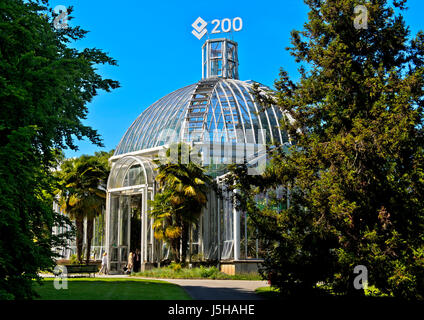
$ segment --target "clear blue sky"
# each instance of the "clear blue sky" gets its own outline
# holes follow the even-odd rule
[[[79,25],[84,29],[90,31],[85,39],[74,44],[75,48],[94,47],[102,49],[118,61],[119,67],[102,67],[98,70],[103,76],[118,80],[122,87],[110,93],[100,92],[89,105],[89,116],[84,122],[96,129],[102,136],[105,148],[101,149],[85,141],[78,142],[79,152],[66,151],[67,158],[115,148],[127,129],[140,113],[151,104],[165,95],[179,88],[197,82],[201,77],[201,47],[206,36],[200,41],[191,34],[191,24],[200,16],[208,22],[217,19],[241,17],[243,21],[243,30],[232,34],[232,38],[239,43],[239,72],[241,81],[251,79],[272,86],[278,75],[280,67],[284,67],[294,78],[298,77],[294,60],[285,49],[290,43],[290,30],[301,29],[307,17],[307,9],[302,0],[269,0],[205,1],[201,0],[191,1],[162,0],[158,1],[123,1],[99,0],[81,1],[59,0],[50,2],[53,8],[57,5],[74,6],[73,20],[68,23],[72,26]],[[406,22],[411,28],[412,34],[424,28],[423,20],[424,2],[420,0],[409,0],[408,5],[409,9],[406,14]],[[211,23],[207,29],[211,32]]]

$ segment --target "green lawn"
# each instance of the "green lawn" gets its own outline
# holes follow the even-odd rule
[[[270,286],[265,287],[260,287],[255,290],[255,292],[265,299],[270,300],[275,300],[288,299],[282,296],[277,288]],[[379,290],[372,286],[370,286],[365,292],[365,296],[359,299],[367,299],[370,301],[386,301],[390,302],[395,300],[394,298],[380,292]],[[335,294],[330,290],[325,293],[321,295],[321,299],[326,299],[330,300],[334,298],[338,298],[339,300],[344,299],[350,299],[352,298]],[[320,287],[324,287],[322,284]]]
[[[52,278],[45,278],[41,285],[35,284],[36,292],[41,296],[40,300],[175,300],[191,300],[191,298],[180,286],[162,281],[121,278],[72,278],[68,279],[68,289],[56,290]]]
[[[260,287],[255,290],[255,292],[261,296],[263,298],[269,300],[276,300],[281,299],[281,296],[278,289],[274,287],[268,286],[266,287]]]

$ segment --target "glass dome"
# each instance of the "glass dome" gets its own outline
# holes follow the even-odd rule
[[[225,143],[278,143],[282,144],[288,141],[284,133],[280,130],[279,121],[281,114],[278,108],[272,107],[264,109],[256,103],[251,91],[252,82],[233,79],[219,78],[208,78],[170,93],[150,106],[134,121],[121,140],[115,151],[115,156],[156,147],[163,145],[181,141],[190,142],[202,140],[207,141],[217,141]]]
[[[192,237],[188,242],[190,254],[195,254],[205,260],[232,260],[250,264],[248,268],[258,263],[262,251],[260,242],[255,239],[255,231],[250,228],[249,217],[234,205],[233,194],[225,185],[224,176],[228,171],[228,164],[244,163],[248,165],[248,174],[259,174],[266,165],[267,155],[265,144],[283,145],[290,144],[287,134],[281,131],[279,121],[283,116],[277,107],[264,108],[257,103],[252,93],[253,81],[239,81],[237,43],[228,39],[208,39],[202,47],[202,80],[173,92],[154,103],[142,112],[127,130],[116,149],[115,154],[110,160],[112,166],[107,185],[106,226],[106,248],[111,272],[119,273],[128,262],[128,252],[139,249],[141,253],[141,261],[146,266],[151,266],[169,258],[170,251],[163,242],[154,238],[153,221],[149,215],[151,203],[158,189],[155,180],[155,158],[160,158],[165,146],[180,142],[190,143],[192,150],[189,159],[199,161],[207,170],[207,174],[214,178],[221,189],[223,197],[218,196],[212,187],[207,191],[208,204],[202,211],[201,218],[192,230]],[[288,114],[284,114],[288,121],[293,121]]]

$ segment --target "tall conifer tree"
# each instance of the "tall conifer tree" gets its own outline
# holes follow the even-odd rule
[[[424,142],[423,120],[424,94],[424,34],[420,32],[412,37],[402,15],[406,1],[305,0],[310,10],[303,31],[292,31],[290,52],[299,64],[300,80],[295,83],[283,69],[276,84],[275,101],[259,96],[263,103],[276,103],[282,111],[291,115],[295,121],[283,123],[294,144],[289,152],[274,152],[270,166],[262,177],[248,177],[243,167],[234,170],[240,192],[241,205],[255,221],[262,237],[277,244],[270,247],[265,262],[265,272],[283,292],[289,294],[311,292],[317,289],[317,282],[329,283],[335,291],[347,294],[362,293],[354,288],[354,266],[363,265],[368,268],[369,284],[374,285],[382,292],[410,298],[423,298],[424,284]],[[364,5],[367,11],[365,24],[354,10],[357,5]],[[269,198],[259,205],[254,196],[267,192]],[[284,186],[284,192],[272,192],[279,186]],[[291,205],[287,209],[287,194]]]

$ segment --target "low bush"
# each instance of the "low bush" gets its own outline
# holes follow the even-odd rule
[[[248,273],[244,274],[230,275],[220,272],[216,266],[206,267],[202,266],[195,268],[182,268],[180,264],[171,263],[168,267],[156,268],[142,272],[137,273],[133,273],[132,276],[159,278],[191,279],[207,279],[230,280],[262,280],[261,276],[257,273]]]
[[[216,268],[218,267],[211,267],[207,268],[202,266],[200,266],[200,273],[202,278],[211,278],[216,279],[217,276],[219,272],[220,271]]]
[[[169,268],[176,272],[181,271],[182,267],[180,263],[178,263],[172,262],[169,266]]]
[[[73,264],[78,264],[78,262],[77,255],[75,254],[73,254],[71,255],[69,260],[70,264],[75,265]]]

